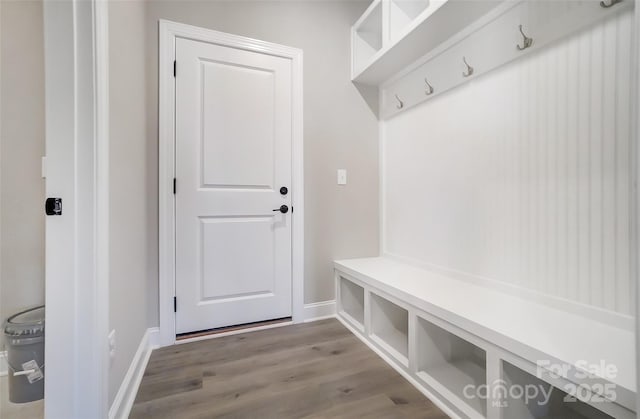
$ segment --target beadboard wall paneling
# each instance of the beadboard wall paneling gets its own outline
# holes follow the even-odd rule
[[[383,253],[425,263],[627,315],[633,314],[633,289],[630,274],[630,228],[631,184],[630,89],[633,12],[626,12],[499,69],[382,123],[383,239]]]

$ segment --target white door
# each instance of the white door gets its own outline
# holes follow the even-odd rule
[[[260,321],[290,317],[292,309],[291,282],[291,192],[292,98],[291,60],[285,58],[197,41],[179,38],[176,42],[176,277],[176,334]]]

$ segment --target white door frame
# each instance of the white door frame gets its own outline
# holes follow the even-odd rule
[[[291,213],[292,219],[292,319],[294,323],[303,322],[304,296],[304,247],[303,142],[303,119],[302,50],[295,48],[160,19],[159,24],[159,314],[160,346],[173,345],[176,341],[174,304],[175,288],[175,196],[173,192],[173,182],[175,175],[175,80],[173,75],[176,38],[184,38],[287,58],[292,62],[292,207],[296,209]]]
[[[640,181],[640,2],[636,1],[634,13],[634,31],[632,63],[632,83],[631,87],[632,97],[632,116],[632,163],[633,177],[635,181],[632,187],[632,242],[633,246],[631,274],[635,288],[635,321],[636,363],[636,378],[637,388],[640,389],[640,193],[639,189]],[[640,418],[640,391],[636,390],[636,417]]]
[[[47,148],[46,183],[47,197],[62,197],[62,215],[48,217],[46,224],[46,334],[45,417],[50,418],[104,418],[108,412],[108,345],[107,341],[109,310],[108,296],[109,230],[108,147],[108,22],[107,2],[102,0],[44,1],[46,142]]]

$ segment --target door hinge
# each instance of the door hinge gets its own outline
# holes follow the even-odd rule
[[[174,306],[174,313],[177,312],[177,297],[174,296],[173,300]]]
[[[176,178],[173,178],[173,194],[175,195],[177,191],[177,183]]]
[[[176,76],[176,70],[177,64],[176,60],[174,60],[173,65],[173,73],[175,79]]]

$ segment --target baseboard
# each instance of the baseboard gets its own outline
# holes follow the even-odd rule
[[[310,322],[319,320],[327,318],[335,317],[336,313],[336,304],[335,300],[328,300],[304,305],[304,322]]]
[[[134,357],[117,393],[109,411],[109,419],[124,419],[128,418],[137,394],[138,389],[151,354],[152,350],[158,347],[159,335],[159,328],[155,327],[147,329],[141,341]]]
[[[0,351],[0,377],[5,376],[8,374],[8,369],[6,359],[7,354],[6,351]]]
[[[152,327],[147,330],[148,335],[149,339],[148,342],[149,346],[152,350],[160,347],[160,332],[159,327]]]

